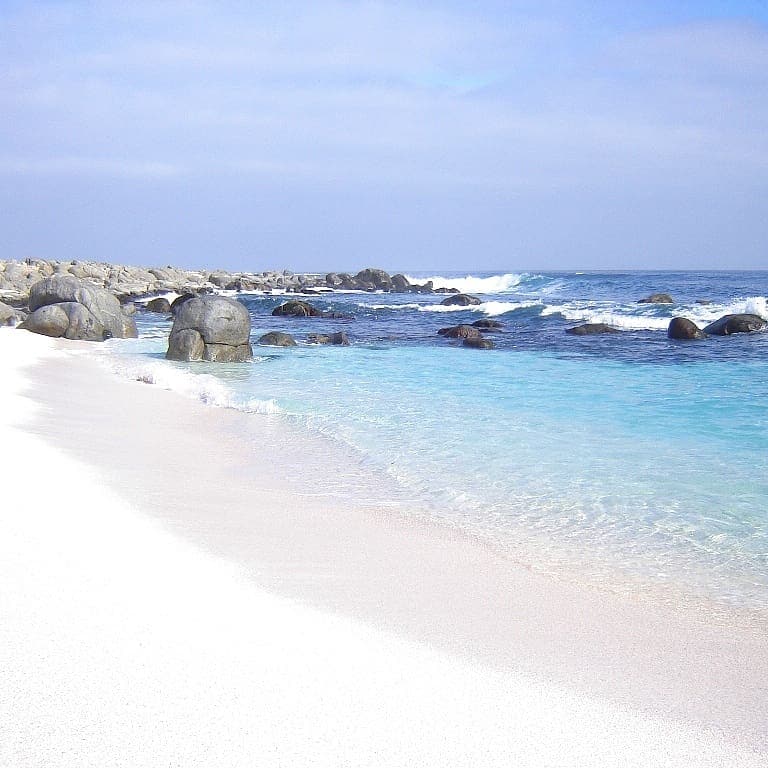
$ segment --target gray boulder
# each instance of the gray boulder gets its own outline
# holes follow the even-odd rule
[[[21,313],[16,309],[0,301],[0,326],[15,325],[22,321]]]
[[[478,305],[482,303],[480,299],[474,296],[459,293],[447,297],[440,302],[441,305],[450,306],[465,306]]]
[[[258,339],[258,344],[262,345],[283,347],[296,346],[296,341],[290,334],[274,331],[263,335]]]
[[[670,321],[667,334],[670,339],[681,340],[688,340],[705,339],[706,335],[697,325],[687,318],[679,317],[675,317]]]
[[[462,346],[470,348],[481,349],[492,349],[495,347],[494,342],[490,339],[482,337],[468,337],[463,340]]]
[[[272,312],[272,316],[312,317],[317,317],[323,315],[320,311],[306,301],[294,300],[285,303],[275,308]]]
[[[566,329],[565,333],[581,336],[588,335],[611,334],[620,333],[619,330],[603,323],[588,323],[582,325]]]
[[[346,332],[340,331],[330,334],[310,334],[306,337],[308,342],[314,344],[321,344],[342,345],[346,346],[350,344],[348,336]]]
[[[481,338],[481,330],[469,325],[459,325],[451,327],[438,329],[438,334],[447,338],[456,338],[460,339],[475,338]]]
[[[240,362],[252,359],[252,349],[249,342],[250,330],[250,317],[244,305],[234,299],[213,295],[204,295],[191,298],[178,306],[169,338],[166,359],[186,361]]]
[[[29,304],[30,316],[21,324],[25,329],[46,335],[73,339],[99,341],[109,338],[135,338],[137,334],[135,321],[124,313],[117,298],[104,289],[88,284],[71,275],[53,275],[34,284],[30,290]],[[58,311],[48,307],[58,307]]]
[[[669,294],[665,293],[654,293],[649,296],[645,298],[638,300],[638,303],[667,304],[671,304],[675,303],[673,298]]]
[[[729,335],[741,333],[747,333],[764,330],[768,326],[768,322],[758,315],[752,314],[730,314],[724,316],[705,327],[702,332],[711,335]]]
[[[161,297],[153,299],[146,303],[145,308],[148,311],[156,313],[170,314],[171,310],[171,305],[167,298]]]
[[[392,291],[392,280],[388,273],[381,269],[371,268],[367,268],[357,273],[354,278],[358,285],[361,289],[372,288],[375,290]]]

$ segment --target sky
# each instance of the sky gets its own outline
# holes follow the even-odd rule
[[[765,0],[523,1],[363,2],[335,0],[230,1],[0,2],[0,258],[84,259],[135,264],[236,269],[353,270],[375,265],[389,270],[680,269],[768,268],[768,4]]]

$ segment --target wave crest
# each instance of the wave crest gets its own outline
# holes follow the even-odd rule
[[[435,288],[457,289],[460,293],[481,294],[491,294],[508,292],[514,289],[531,276],[524,273],[506,273],[501,275],[495,275],[488,277],[478,277],[470,275],[459,277],[434,276],[423,278],[406,276],[411,283],[422,284],[431,280]]]

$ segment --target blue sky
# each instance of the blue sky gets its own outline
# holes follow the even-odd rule
[[[83,258],[137,263],[238,268],[355,269],[367,265],[413,270],[641,268],[767,268],[768,258],[768,2],[436,2],[215,2],[0,2],[0,257]]]

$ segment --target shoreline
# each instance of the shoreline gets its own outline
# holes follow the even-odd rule
[[[143,519],[196,552],[236,569],[252,587],[301,610],[317,611],[452,660],[455,666],[470,664],[506,679],[535,681],[525,690],[547,686],[605,704],[626,716],[661,721],[681,734],[715,735],[729,748],[768,752],[762,713],[768,688],[768,635],[741,627],[712,627],[696,612],[659,609],[650,615],[645,604],[556,582],[527,571],[456,532],[379,511],[354,509],[315,494],[299,495],[281,480],[281,458],[291,457],[298,443],[311,461],[312,439],[271,418],[209,407],[153,386],[117,379],[84,355],[62,355],[42,360],[26,372],[26,392],[38,405],[37,415],[22,431],[81,464]],[[56,348],[82,348],[85,344],[44,341]]]

